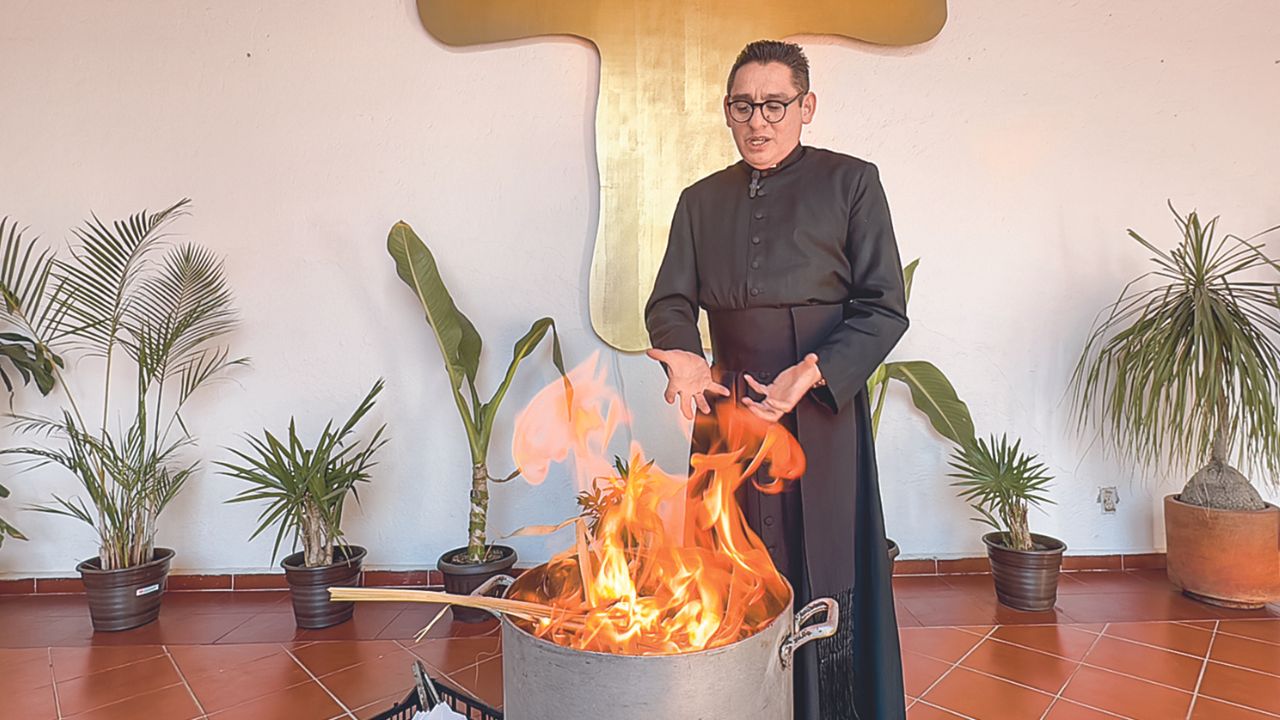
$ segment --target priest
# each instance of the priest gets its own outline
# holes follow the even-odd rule
[[[687,187],[678,200],[664,258],[644,313],[654,357],[668,374],[666,401],[679,404],[686,417],[699,416],[693,436],[693,452],[712,448],[717,428],[709,412],[716,402],[736,402],[764,419],[783,423],[798,439],[808,460],[805,476],[780,493],[763,492],[746,482],[740,498],[749,526],[763,539],[776,565],[795,589],[797,609],[815,597],[836,597],[841,607],[838,635],[803,647],[796,660],[795,720],[900,720],[905,717],[901,661],[866,388],[868,378],[908,328],[901,265],[886,200],[876,165],[854,157],[800,144],[802,127],[813,120],[818,98],[810,91],[808,63],[799,45],[768,40],[751,43],[740,53],[729,74],[723,113],[742,160]],[[708,315],[713,364],[706,361],[698,328],[700,310]]]

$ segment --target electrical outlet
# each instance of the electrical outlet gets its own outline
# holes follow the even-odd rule
[[[1097,502],[1102,505],[1102,512],[1105,514],[1115,514],[1117,507],[1120,500],[1116,486],[1109,487],[1100,487],[1098,493]]]

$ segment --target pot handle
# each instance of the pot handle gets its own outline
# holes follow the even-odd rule
[[[489,578],[469,594],[476,597],[489,596],[497,588],[508,589],[516,580],[512,577],[504,574],[500,574]],[[500,619],[502,617],[500,613],[490,611],[491,614]]]
[[[790,669],[794,654],[800,647],[814,640],[831,637],[836,634],[839,623],[839,605],[833,598],[819,598],[805,605],[795,616],[792,633],[785,638],[780,648],[780,657],[783,670]],[[809,622],[820,613],[825,613],[825,619],[820,623],[810,625]]]

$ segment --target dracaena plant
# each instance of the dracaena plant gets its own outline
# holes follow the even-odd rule
[[[1026,551],[1035,548],[1027,520],[1030,507],[1054,502],[1044,493],[1052,480],[1043,464],[1036,462],[1037,456],[1022,452],[1019,441],[1009,445],[1006,435],[997,440],[993,435],[989,442],[980,438],[971,443],[955,447],[950,465],[957,471],[949,475],[958,480],[951,484],[959,489],[959,494],[979,515],[975,520],[988,525],[1003,536],[1002,540],[1010,549]]]
[[[1129,235],[1152,254],[1153,269],[1129,283],[1093,328],[1072,377],[1080,424],[1098,428],[1106,441],[1136,463],[1149,468],[1198,468],[1178,497],[1188,503],[1217,509],[1254,510],[1266,507],[1258,492],[1232,461],[1276,480],[1280,471],[1280,436],[1276,403],[1280,397],[1280,351],[1273,340],[1280,331],[1280,283],[1264,272],[1277,266],[1257,239],[1280,228],[1272,228],[1247,239],[1228,234],[1217,237],[1217,217],[1204,224],[1195,211],[1183,216],[1170,204],[1181,237],[1173,249],[1163,250],[1130,229]]]
[[[909,361],[888,361],[878,366],[867,382],[868,397],[872,404],[872,427],[873,437],[877,432],[890,381],[900,382],[908,388],[914,406],[926,416],[936,431],[960,447],[971,444],[975,437],[974,424],[967,406],[958,396],[949,380],[936,366],[926,360]],[[919,263],[918,258],[903,268],[906,300],[910,299],[914,275]]]
[[[567,383],[560,345],[553,319],[546,317],[536,320],[524,336],[515,342],[511,360],[498,387],[487,401],[482,400],[476,385],[482,340],[471,321],[457,308],[443,281],[433,255],[408,224],[398,221],[389,233],[387,246],[399,276],[413,291],[422,308],[443,356],[452,398],[458,410],[467,435],[472,466],[466,561],[477,565],[487,559],[489,548],[486,538],[489,501],[489,482],[506,482],[519,475],[519,469],[504,478],[492,477],[488,464],[488,449],[500,405],[513,381],[519,364],[532,353],[550,330],[552,337],[552,361]]]
[[[265,502],[266,506],[259,515],[259,524],[250,539],[256,538],[274,525],[277,529],[273,551],[273,562],[286,536],[292,535],[294,548],[301,541],[305,567],[321,567],[334,562],[334,547],[346,546],[341,526],[344,507],[349,495],[359,501],[358,484],[368,482],[375,455],[385,443],[383,424],[363,446],[353,437],[357,425],[372,409],[384,384],[379,379],[345,423],[337,428],[332,420],[324,426],[314,444],[306,445],[298,436],[295,420],[291,417],[285,440],[264,429],[261,437],[246,436],[249,451],[230,449],[240,463],[218,462],[223,474],[247,482],[251,486],[226,502]]]
[[[29,461],[28,466],[58,465],[76,478],[88,499],[53,496],[53,502],[33,509],[75,518],[92,526],[98,535],[100,567],[105,570],[132,567],[152,560],[158,516],[198,470],[199,463],[183,457],[194,442],[183,419],[183,410],[196,392],[245,359],[235,358],[217,341],[235,328],[237,319],[219,258],[197,244],[170,244],[164,229],[185,213],[190,201],[183,200],[157,213],[144,212],[107,224],[95,217],[75,230],[69,258],[20,263],[12,286],[28,289],[18,302],[7,302],[6,313],[42,354],[53,349],[101,361],[101,372],[93,374],[83,395],[77,384],[67,382],[60,361],[48,365],[67,403],[57,416],[14,415],[15,429],[44,439],[43,444],[1,450]]]
[[[25,237],[25,231],[8,218],[0,218],[0,291],[4,304],[4,315],[0,317],[0,378],[9,392],[11,403],[16,387],[7,369],[16,370],[24,386],[34,382],[38,391],[46,396],[55,388],[58,370],[63,367],[63,360],[37,339],[31,324],[44,325],[46,319],[29,314],[33,300],[38,301],[35,309],[38,313],[53,311],[51,304],[38,305],[48,294],[54,258],[50,250]],[[14,526],[0,517],[0,546],[6,538],[25,540],[25,536]],[[0,500],[9,497],[9,490],[0,483]]]

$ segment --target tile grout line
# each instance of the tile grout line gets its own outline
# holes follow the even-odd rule
[[[978,639],[969,650],[953,663],[950,663],[950,667],[945,671],[920,693],[916,701],[920,703],[966,717],[962,714],[926,701],[925,697],[930,692],[948,676],[960,663],[977,649],[986,639],[992,635],[999,626],[997,625],[987,631],[987,633]],[[973,637],[977,637],[976,633],[967,633]]]
[[[1228,637],[1246,640],[1272,646],[1280,647],[1280,642],[1276,642],[1245,635],[1224,630],[1215,630],[1216,633]],[[1219,623],[1222,621],[1215,621],[1215,623]]]
[[[62,720],[62,714],[60,706],[60,701],[57,686],[56,676],[53,665],[52,651],[53,647],[47,647],[47,654],[49,661],[49,669],[51,684],[51,689],[53,694],[55,705],[55,715],[58,720]]]
[[[1106,623],[1093,639],[1089,647],[1077,662],[1071,672],[1064,681],[1039,720],[1045,720],[1052,709],[1061,699],[1062,693],[1079,671],[1084,665],[1084,660],[1092,651],[1101,640],[1110,624]],[[1044,653],[1054,657],[1060,657],[1048,653]]]
[[[1190,691],[1143,677],[1131,675],[1102,666],[1094,665],[1083,660],[1076,661],[1071,658],[1002,638],[992,637],[992,641],[1026,650],[1062,660],[1078,662],[1092,668],[1116,673],[1154,684],[1184,692]],[[1200,656],[1170,648],[1119,636],[1105,635],[1109,639],[1165,652],[1183,657],[1202,660]],[[1215,663],[1236,669],[1273,677],[1280,677],[1280,675],[1256,668],[1215,660]],[[1256,639],[1224,632],[1223,636],[1247,640],[1256,640]],[[1172,621],[1150,621],[1151,624],[1160,623],[1168,623]],[[1036,627],[1066,627],[1062,625],[1048,625]],[[1081,630],[1098,636],[1102,638],[1102,633],[1095,633],[1085,630]],[[1000,626],[1004,627],[1032,627],[1030,626]],[[1121,624],[1131,624],[1126,620]],[[1271,644],[1264,641],[1256,641],[1266,644]],[[1211,635],[1211,641],[1216,635]],[[1113,623],[1106,623],[1108,627]],[[958,627],[954,629],[964,630]]]
[[[444,670],[433,665],[415,653],[412,648],[405,646],[403,641],[399,640],[395,640],[394,642],[413,657],[416,661],[420,661],[430,670],[436,673],[431,679],[435,680],[442,678],[446,679],[453,688],[469,692],[463,683],[453,677],[453,675],[468,670],[475,668],[481,663],[494,659],[492,658],[486,658],[454,670],[450,673],[445,672]],[[500,650],[494,657],[500,658],[502,654]]]
[[[915,702],[930,707],[966,720],[978,720],[972,717],[951,709],[919,699]]]
[[[1217,632],[1220,621],[1215,621],[1208,645],[1206,649],[1197,680],[1192,692],[1192,699],[1184,720],[1191,720],[1196,704],[1200,696],[1200,691],[1212,652],[1214,643],[1217,637]]]
[[[291,649],[281,644],[286,654],[315,682],[330,698],[334,700],[349,718],[355,719],[354,712],[343,702],[308,668],[294,655]]]
[[[243,626],[267,613],[259,611],[247,616],[242,622],[237,624],[208,643],[208,646],[213,646],[217,644],[224,638],[229,636],[238,630]],[[230,644],[237,644],[235,643],[227,643]]]
[[[162,650],[171,663],[181,680],[184,687],[196,705],[200,713],[201,717],[207,717],[208,713],[204,708],[202,703],[196,695],[186,679],[185,674],[170,653],[167,645],[161,645]]]

